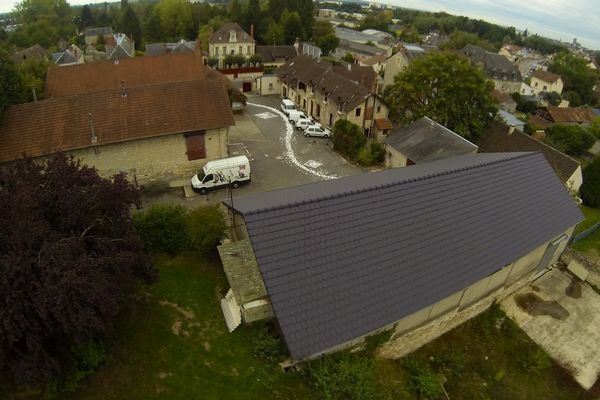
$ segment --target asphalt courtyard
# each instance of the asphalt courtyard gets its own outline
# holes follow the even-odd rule
[[[250,159],[252,174],[252,182],[233,191],[234,198],[248,194],[262,192],[363,173],[367,170],[352,164],[333,151],[331,139],[321,138],[305,138],[301,131],[294,129],[279,109],[280,98],[276,96],[257,96],[248,98],[248,103],[243,115],[235,115],[235,125],[229,129],[229,151],[231,156],[246,155]],[[194,194],[190,197],[185,197],[181,186],[164,191],[155,192],[144,196],[144,204],[163,203],[179,203],[192,208],[203,204],[219,202],[229,196],[226,189],[215,190],[205,195]]]

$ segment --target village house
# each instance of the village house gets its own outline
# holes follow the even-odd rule
[[[556,123],[571,124],[575,124],[587,126],[595,118],[595,114],[591,109],[584,107],[573,108],[567,107],[558,107],[547,105],[549,106],[542,107],[536,110],[536,115],[544,119],[552,124]]]
[[[39,60],[43,59],[48,58],[49,54],[48,50],[47,50],[38,44],[30,47],[16,52],[10,56],[11,61],[16,65],[19,65],[29,60]]]
[[[219,249],[231,289],[221,303],[229,330],[243,323],[273,317],[278,326],[293,362],[307,360],[357,344],[366,336],[388,329],[396,337],[443,316],[458,314],[482,298],[500,300],[540,275],[558,260],[583,216],[541,153],[495,153],[491,154],[473,154],[419,164],[408,168],[396,168],[241,197],[223,203],[232,211],[235,222],[232,242],[221,245]]]
[[[176,42],[169,42],[149,43],[145,45],[145,56],[152,56],[161,55],[169,53],[187,53],[197,51],[199,50],[199,41],[188,41],[183,38]]]
[[[69,66],[84,63],[84,52],[80,48],[73,44],[69,44],[63,51],[52,53],[52,59],[55,64],[59,66]]]
[[[430,161],[439,160],[467,154],[473,154],[477,152],[478,147],[459,135],[427,117],[423,117],[409,125],[392,129],[384,140],[386,149],[385,165],[389,168],[395,168],[408,166]]]
[[[394,77],[410,64],[415,59],[424,55],[425,55],[425,50],[419,46],[410,44],[404,44],[392,55],[385,60],[383,82],[384,87],[388,86],[394,83]]]
[[[332,52],[332,56],[340,60],[345,58],[349,54],[352,56],[354,61],[358,63],[375,56],[386,54],[386,51],[378,47],[371,45],[353,42],[345,40],[340,40],[338,47]]]
[[[128,58],[117,63],[106,60],[94,63],[49,69],[46,86],[46,100],[18,105],[8,108],[0,125],[0,163],[11,162],[26,154],[37,159],[61,150],[82,159],[84,163],[95,166],[104,177],[120,171],[128,172],[130,179],[143,183],[162,178],[187,177],[208,161],[227,156],[228,128],[234,123],[229,99],[235,93],[231,81],[221,74],[203,65],[199,53],[186,53],[149,57]]]
[[[492,95],[501,109],[511,113],[515,112],[517,104],[510,94],[503,92],[499,91],[495,89],[492,91]]]
[[[538,152],[542,153],[558,177],[568,189],[577,193],[583,181],[582,170],[580,163],[567,155],[539,140],[517,129],[513,129],[509,126],[500,122],[494,122],[484,131],[478,141],[479,151],[483,153],[514,152]]]
[[[359,65],[364,66],[368,66],[372,68],[378,74],[383,74],[385,67],[385,62],[387,58],[387,54],[379,54],[381,55],[376,55],[363,60],[359,62]]]
[[[243,30],[239,24],[233,22],[224,24],[220,29],[213,33],[209,40],[209,57],[218,59],[218,68],[225,68],[224,61],[227,56],[232,56],[236,55],[248,58],[255,54],[255,41],[252,36]]]
[[[97,45],[100,37],[105,41],[113,37],[113,32],[111,27],[91,27],[84,30],[84,36],[86,45]]]
[[[106,50],[106,58],[110,60],[120,60],[126,58],[131,58],[135,57],[135,42],[126,35],[122,33],[117,33],[108,39],[105,46]]]
[[[299,54],[299,46],[289,45],[266,45],[264,46],[256,46],[256,54],[260,55],[263,66],[270,68],[277,68],[295,57]]]
[[[293,100],[299,109],[304,111],[325,126],[332,127],[338,119],[345,119],[361,127],[367,136],[376,137],[375,126],[375,119],[387,119],[387,108],[374,92],[362,85],[333,70],[332,66],[328,63],[323,61],[317,61],[307,55],[300,55],[293,59],[276,70],[279,88],[278,93]]]
[[[538,95],[543,92],[547,93],[554,92],[560,95],[563,89],[564,83],[562,79],[559,75],[549,72],[541,70],[535,70],[531,78],[531,82],[529,86],[531,87],[535,95]]]
[[[482,48],[474,45],[468,44],[462,50],[462,54],[468,58],[475,65],[483,69],[488,79],[494,82],[495,89],[501,92],[510,93],[520,92],[521,89],[522,77],[517,67],[506,58],[500,54],[489,52]]]

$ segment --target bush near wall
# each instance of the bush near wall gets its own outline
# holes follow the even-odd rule
[[[591,207],[598,208],[600,207],[600,158],[597,158],[583,170],[583,183],[580,189],[581,198],[585,204]]]
[[[133,214],[133,220],[134,226],[144,244],[145,250],[153,252],[163,252],[174,255],[186,250],[192,250],[207,253],[215,248],[226,235],[226,226],[223,213],[217,206],[201,207],[191,211],[180,205],[168,205],[153,205],[147,210]]]
[[[367,139],[359,126],[346,120],[338,120],[334,126],[334,136],[333,134],[334,149],[353,161],[363,166],[368,166],[383,163],[385,156],[385,150],[383,144],[375,142],[368,143]]]

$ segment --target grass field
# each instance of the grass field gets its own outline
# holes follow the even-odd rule
[[[254,343],[261,330],[256,327],[241,327],[232,333],[227,332],[218,302],[228,285],[218,261],[208,261],[189,255],[171,258],[156,259],[161,278],[155,284],[144,287],[129,303],[116,325],[115,339],[110,342],[111,356],[108,362],[104,365],[75,392],[59,394],[58,398],[67,400],[194,399],[317,399],[324,398],[309,382],[306,371],[283,372],[275,361],[269,361],[256,357]],[[376,360],[374,370],[376,392],[381,399],[424,399],[419,390],[424,383],[420,379],[422,370],[435,377],[434,382],[443,382],[450,399],[597,399],[600,392],[588,393],[579,388],[565,372],[550,362],[547,356],[496,307],[449,333],[402,360]],[[9,390],[8,399],[36,399],[40,397],[26,391]],[[361,352],[358,357],[373,357],[368,352]]]
[[[579,241],[573,244],[574,249],[583,253],[593,260],[600,262],[600,229],[599,229],[586,238]],[[576,234],[583,231],[600,221],[600,209],[583,206],[580,206],[581,211],[583,212],[586,218],[576,229]]]

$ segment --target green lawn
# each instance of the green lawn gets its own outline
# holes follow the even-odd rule
[[[243,326],[230,334],[227,330],[221,312],[219,301],[228,284],[219,263],[210,263],[198,258],[182,256],[175,258],[158,260],[160,280],[147,288],[147,295],[139,299],[120,320],[112,359],[82,389],[64,399],[116,399],[267,399],[304,399],[313,397],[299,372],[284,373],[276,363],[270,363],[254,357],[251,339],[256,331]]]
[[[194,399],[316,399],[322,398],[308,382],[305,372],[282,372],[276,362],[255,358],[253,340],[261,331],[256,327],[241,327],[232,333],[227,332],[219,304],[220,299],[228,284],[218,261],[208,261],[190,255],[156,260],[161,278],[154,284],[143,288],[141,294],[132,299],[117,323],[115,339],[110,343],[111,359],[75,392],[59,394],[58,398],[67,400]],[[597,399],[600,392],[596,391],[594,396],[583,391],[558,367],[548,362],[547,356],[518,328],[496,308],[447,334],[407,358],[432,373],[443,377],[450,399]],[[375,363],[375,380],[382,399],[418,399],[413,370],[406,361],[377,359]],[[8,399],[30,399],[39,398],[25,392],[11,390]],[[502,327],[497,330],[496,325],[501,319]],[[360,357],[372,357],[364,351]]]
[[[573,248],[583,253],[593,260],[600,260],[600,229],[588,236],[588,237],[573,244]],[[581,205],[580,208],[586,218],[583,222],[579,224],[576,230],[576,234],[587,229],[599,221],[600,221],[600,209]]]

